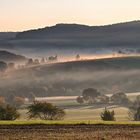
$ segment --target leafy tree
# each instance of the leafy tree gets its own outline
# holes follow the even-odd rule
[[[36,118],[38,118],[44,120],[59,120],[63,119],[63,118],[65,114],[64,110],[53,105],[49,103],[34,102],[33,104],[28,107],[28,111],[29,110],[27,114],[29,115],[29,119]]]
[[[7,63],[6,63],[2,61],[0,61],[0,72],[5,72],[7,68],[8,68]]]
[[[89,89],[84,89],[83,92],[82,97],[83,95],[84,100],[86,100],[86,101],[90,99],[91,97],[93,99],[99,96],[100,96],[100,91],[99,93],[96,89],[92,88],[87,88]]]
[[[137,110],[135,114],[134,115],[134,121],[140,121],[140,107],[138,108],[137,109]]]
[[[76,56],[76,60],[80,60],[80,55],[78,53]]]
[[[140,113],[139,115],[140,111],[140,96],[137,96],[135,101],[129,106],[129,115],[130,119],[137,121],[139,120],[140,122],[140,116],[139,118]]]
[[[85,103],[84,102],[84,101],[83,97],[79,97],[81,96],[77,97],[76,101],[81,104]]]
[[[122,92],[114,94],[111,96],[111,101],[116,104],[123,105],[129,105],[131,103],[126,94]]]
[[[100,116],[102,120],[107,121],[115,121],[115,117],[113,116],[115,116],[115,112],[113,111],[109,111],[106,107],[105,109],[101,114]]]
[[[17,120],[15,119],[19,118],[20,114],[17,112],[16,108],[9,106],[11,105],[7,105],[5,106],[0,106],[0,120]]]
[[[37,59],[35,59],[34,62],[35,66],[36,65],[40,64],[39,60]]]
[[[34,62],[32,58],[30,58],[27,63],[28,66],[29,64],[29,66],[34,64]]]

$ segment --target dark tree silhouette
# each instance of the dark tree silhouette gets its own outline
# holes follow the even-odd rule
[[[96,89],[92,88],[88,88],[88,89],[83,90],[82,97],[83,95],[84,100],[88,100],[90,98],[94,99],[95,98],[99,96],[100,96],[100,91],[99,93]]]
[[[59,120],[63,119],[63,118],[65,114],[64,110],[53,105],[49,103],[48,103],[35,102],[26,109],[30,110],[28,111],[29,119],[36,118],[38,118],[44,120]]]
[[[17,109],[11,106],[7,105],[5,107],[1,106],[0,107],[0,120],[15,120],[20,117],[20,115],[17,110]]]
[[[113,111],[109,111],[106,107],[105,109],[101,114],[100,116],[102,120],[107,121],[115,121],[115,117],[113,116],[115,116],[115,112]]]
[[[0,72],[5,72],[7,68],[8,68],[7,63],[6,63],[2,61],[0,61]]]

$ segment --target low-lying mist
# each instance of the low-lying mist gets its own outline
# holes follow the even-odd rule
[[[91,87],[98,89],[102,94],[112,94],[118,92],[136,92],[140,91],[140,85],[139,87],[140,80],[139,76],[140,72],[138,68],[131,68],[121,67],[121,68],[117,66],[112,63],[101,61],[94,61],[96,62],[90,61],[80,61],[78,62],[72,62],[53,64],[48,64],[17,70],[5,73],[0,80],[0,95],[6,96],[6,95],[10,94],[14,94],[14,95],[27,97],[28,95],[32,93],[36,96],[38,97],[55,96],[62,96],[81,95],[83,90],[83,89]]]

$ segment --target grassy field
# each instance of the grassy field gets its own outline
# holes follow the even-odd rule
[[[76,96],[68,96],[64,97],[52,97],[44,98],[42,99],[48,102],[53,103],[55,105],[59,106],[63,108],[65,108],[66,113],[65,120],[90,120],[99,121],[100,119],[100,115],[103,110],[104,110],[105,106],[103,105],[86,105],[88,104],[81,105],[76,102]],[[106,106],[107,108],[115,111],[115,116],[117,121],[129,121],[129,114],[128,116],[129,109],[125,107],[121,106]],[[140,95],[140,93],[128,93],[127,95],[129,99],[133,100],[137,97],[136,96]],[[24,113],[27,111],[23,110],[21,112],[22,114],[26,114]],[[26,118],[26,116],[25,115],[22,119]],[[111,96],[110,94],[107,96]],[[40,99],[41,101],[41,98]]]
[[[27,113],[26,115],[27,110],[25,109],[20,109],[21,116],[20,120],[12,121],[0,121],[0,140],[111,140],[109,139],[118,140],[139,140],[140,138],[140,122],[130,121],[128,117],[128,109],[124,107],[120,106],[108,106],[108,108],[115,111],[115,113],[116,121],[101,121],[100,116],[100,114],[103,110],[105,106],[103,105],[91,105],[83,104],[85,105],[80,105],[75,101],[76,97],[75,96],[71,97],[70,96],[66,97],[62,97],[46,98],[45,100],[58,106],[63,108],[66,112],[66,116],[65,116],[64,120],[57,121],[53,121],[31,120],[27,120]],[[135,99],[138,94],[129,94],[129,98],[134,99]]]

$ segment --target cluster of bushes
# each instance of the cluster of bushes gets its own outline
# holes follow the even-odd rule
[[[90,88],[83,90],[82,96],[77,97],[77,102],[81,104],[85,103],[92,104],[108,104],[123,105],[128,106],[132,104],[132,103],[128,98],[126,94],[121,92],[120,93],[116,93],[114,94],[110,97],[107,96],[102,94],[95,89],[93,88]]]
[[[27,112],[29,120],[30,119],[34,119],[49,120],[60,120],[64,118],[65,114],[64,110],[53,105],[49,103],[43,102],[45,103],[38,102],[34,102],[34,103],[28,106],[27,108],[28,112]],[[20,113],[16,110],[18,109],[9,105],[4,105],[2,106],[1,104],[0,109],[0,120],[15,120],[19,118],[20,117]]]
[[[77,102],[81,104],[85,103],[92,104],[97,103],[95,104],[100,103],[100,104],[103,103],[104,104],[109,102],[109,97],[108,97],[104,95],[103,95],[95,89],[91,88],[89,88],[84,90],[83,91],[82,96],[77,97]]]
[[[136,121],[140,121],[140,96],[138,96],[137,95],[136,100],[133,101],[129,100],[129,99],[126,94],[122,92],[116,93],[114,94],[110,97],[103,95],[95,89],[91,88],[90,88],[83,90],[82,96],[77,97],[77,102],[81,104],[85,103],[92,104],[102,104],[117,105],[121,105],[125,106],[129,108],[129,115],[130,119]],[[115,112],[113,111],[111,111],[106,108],[104,108],[106,109],[102,112],[100,116],[102,120],[107,121],[114,121],[115,119]]]

